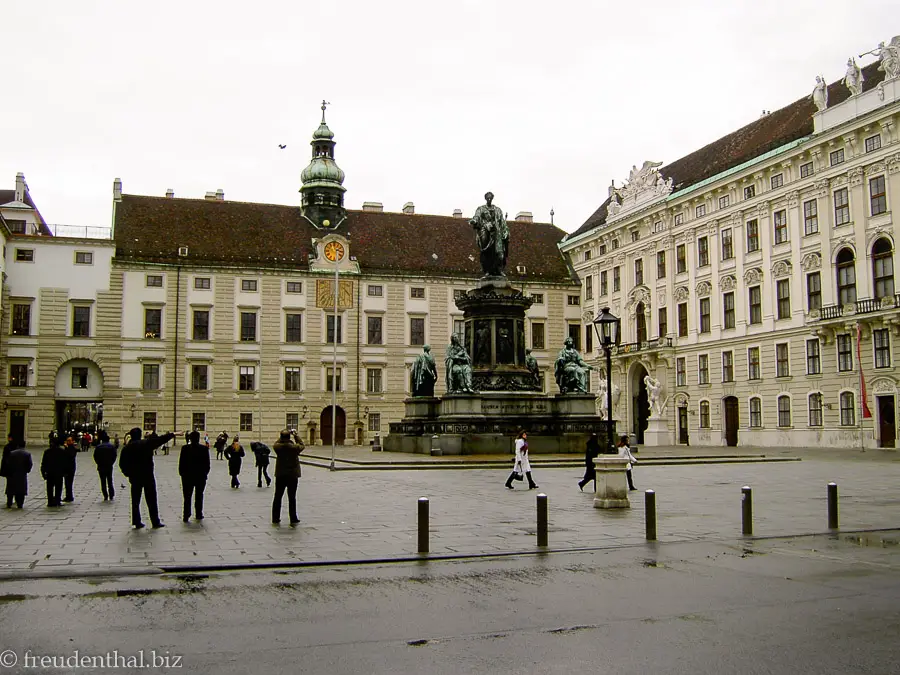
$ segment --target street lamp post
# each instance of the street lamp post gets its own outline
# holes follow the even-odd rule
[[[609,307],[602,309],[593,322],[599,343],[603,346],[606,358],[607,406],[607,440],[608,446],[607,453],[615,454],[615,447],[612,422],[612,391],[611,368],[611,353],[613,345],[618,345],[620,336],[620,320],[609,312]]]

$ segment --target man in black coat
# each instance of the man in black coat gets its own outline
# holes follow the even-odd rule
[[[225,457],[228,462],[229,473],[231,476],[231,487],[235,489],[240,488],[240,482],[238,477],[240,473],[242,465],[242,459],[246,453],[239,441],[239,437],[235,436],[231,445],[226,448],[224,453]]]
[[[285,429],[281,432],[279,441],[274,444],[276,459],[274,474],[275,480],[275,488],[272,511],[272,524],[280,524],[282,500],[285,491],[287,491],[290,521],[292,526],[299,523],[296,506],[296,493],[301,472],[299,457],[305,448],[304,444],[295,431]]]
[[[98,443],[94,451],[94,460],[96,464],[101,484],[101,489],[104,501],[113,499],[115,494],[114,486],[113,473],[115,462],[117,458],[117,450],[111,442],[106,431],[100,430],[97,434]]]
[[[200,435],[198,431],[192,431],[188,436],[188,444],[181,448],[179,460],[179,474],[182,480],[184,502],[183,509],[183,522],[188,522],[191,514],[191,498],[194,494],[194,511],[196,520],[203,520],[203,497],[208,475],[210,471],[210,455],[209,448],[205,445],[200,443]]]
[[[216,456],[217,460],[222,460],[224,455],[225,448],[228,440],[228,434],[223,430],[217,437],[214,445],[216,450]]]
[[[23,446],[10,452],[6,459],[5,475],[7,479],[6,491],[7,499],[7,508],[11,508],[14,499],[19,509],[23,508],[24,500],[27,493],[27,474],[31,471],[33,464],[31,455]]]
[[[61,501],[64,471],[67,460],[60,445],[58,436],[52,432],[49,441],[49,447],[44,451],[41,464],[41,474],[46,482],[48,503],[48,507],[61,507]]]
[[[263,478],[265,478],[267,488],[271,483],[271,479],[268,474],[267,470],[270,462],[270,458],[271,450],[267,445],[261,442],[251,442],[250,446],[255,456],[255,462],[258,469],[258,487],[262,487]]]
[[[596,471],[594,463],[594,459],[599,455],[601,450],[598,438],[596,433],[592,433],[586,445],[585,458],[585,473],[582,479],[578,484],[580,489],[583,491],[584,486],[591,481],[595,481],[596,488]]]
[[[140,505],[142,493],[146,500],[152,526],[157,529],[165,526],[159,518],[153,456],[154,450],[174,438],[178,433],[172,432],[159,436],[155,435],[144,439],[140,428],[135,427],[128,434],[130,439],[121,452],[120,461],[120,470],[129,480],[131,485],[132,523],[136,530],[146,527],[141,520]]]
[[[62,454],[65,460],[63,466],[64,470],[63,475],[66,495],[62,501],[67,502],[74,502],[73,490],[74,478],[76,471],[76,463],[78,448],[72,436],[67,436],[65,443],[62,449]]]

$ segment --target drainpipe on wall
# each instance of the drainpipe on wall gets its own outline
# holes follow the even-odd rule
[[[356,356],[357,383],[356,390],[356,421],[361,423],[360,412],[360,401],[361,349],[360,345],[362,337],[361,312],[361,279],[357,279],[357,322],[358,326],[357,331]]]
[[[175,326],[174,359],[173,382],[173,422],[172,431],[177,430],[178,398],[179,375],[178,358],[179,353],[178,349],[179,343],[180,319],[180,280],[181,266],[177,266],[176,287]]]

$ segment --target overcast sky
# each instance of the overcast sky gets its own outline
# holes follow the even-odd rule
[[[113,178],[121,177],[125,193],[198,197],[222,187],[228,200],[299,204],[300,173],[310,159],[310,138],[319,121],[321,99],[331,101],[326,118],[337,140],[336,159],[346,175],[348,209],[375,200],[394,212],[411,200],[419,213],[451,214],[456,207],[470,215],[488,189],[510,217],[523,210],[546,222],[553,207],[557,225],[571,232],[605,200],[610,179],[621,182],[632,165],[650,159],[668,163],[812,91],[817,73],[832,81],[842,78],[847,60],[900,33],[895,0],[817,0],[568,2],[446,0],[442,2],[381,0],[257,2],[22,0],[5,4],[2,14],[4,59],[0,188],[13,189],[16,171],[23,171],[44,218],[54,224],[109,226]]]

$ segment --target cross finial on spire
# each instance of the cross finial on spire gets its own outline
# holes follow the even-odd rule
[[[322,113],[322,122],[324,125],[325,121],[325,114],[326,106],[331,104],[323,99],[321,107]]]

